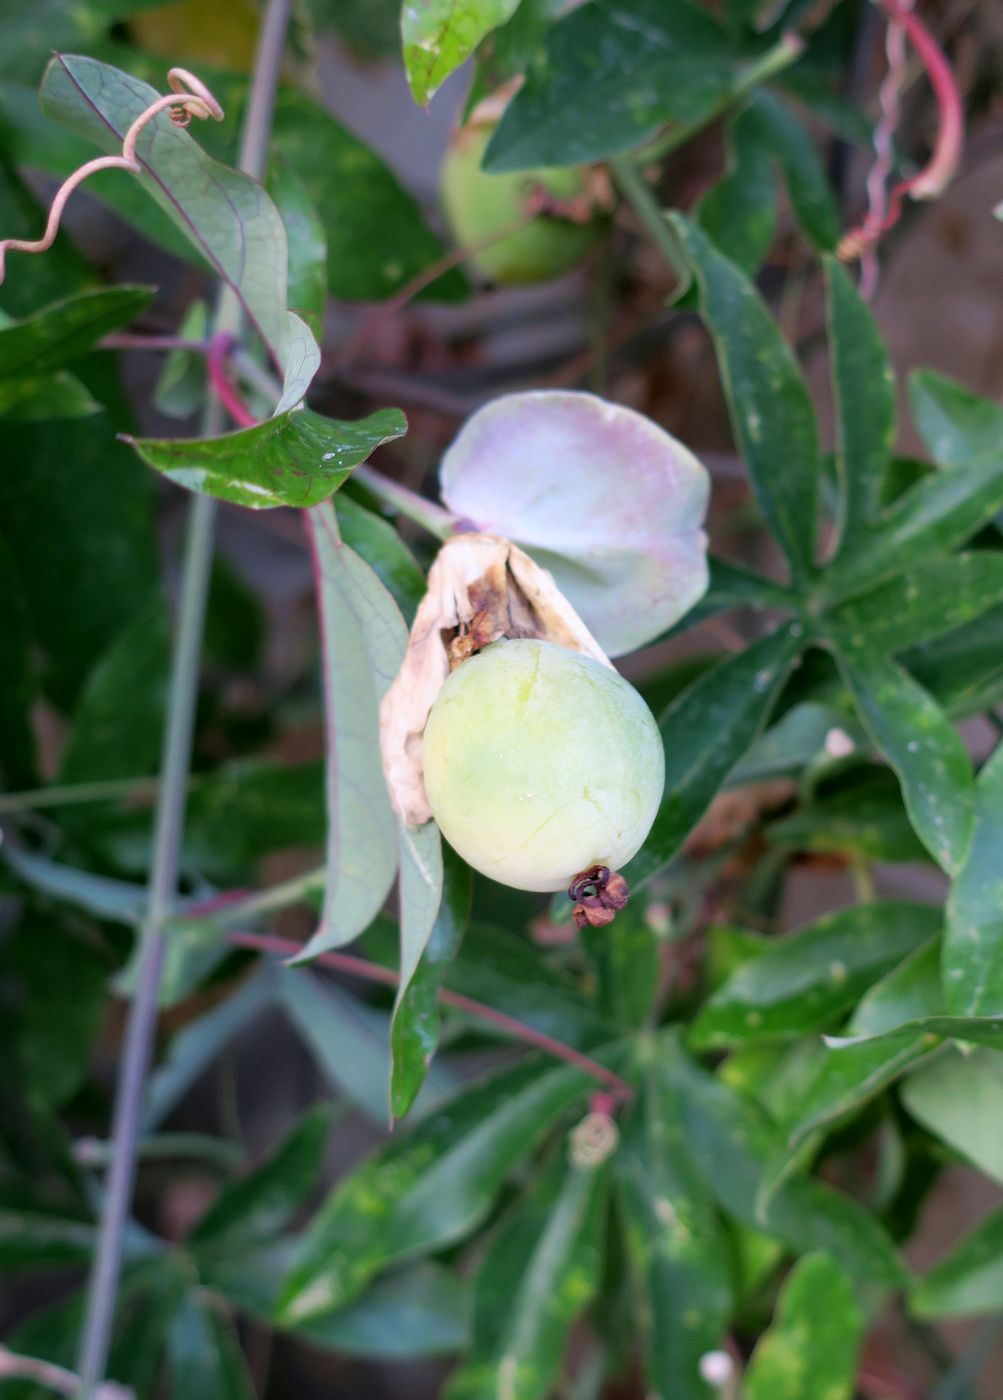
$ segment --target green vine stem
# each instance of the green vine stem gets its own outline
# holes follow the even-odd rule
[[[200,494],[191,505],[184,558],[180,602],[156,815],[148,907],[141,934],[141,967],[138,987],[132,1004],[119,1073],[112,1131],[112,1152],[79,1352],[80,1400],[97,1400],[107,1362],[120,1276],[123,1240],[134,1188],[141,1104],[157,1018],[157,995],[165,953],[166,927],[176,893],[179,850],[184,819],[205,609],[212,558],[216,502]],[[291,0],[268,0],[257,47],[249,102],[243,130],[239,166],[258,179],[264,172],[276,90],[285,44]],[[238,335],[242,319],[238,299],[229,287],[220,292],[215,322],[215,333]],[[216,435],[225,428],[225,411],[214,396],[207,402],[202,426],[205,436]]]

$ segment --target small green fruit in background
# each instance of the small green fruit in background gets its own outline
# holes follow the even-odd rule
[[[440,187],[444,209],[453,237],[460,248],[480,246],[525,216],[528,200],[541,189],[554,200],[587,211],[595,205],[588,170],[577,168],[553,168],[490,175],[479,167],[497,121],[478,117],[479,107],[465,126],[454,132],[441,172]],[[520,230],[471,254],[470,264],[488,280],[504,286],[548,281],[573,269],[594,244],[603,226],[599,209],[583,223],[559,214],[542,213]]]
[[[545,641],[522,639],[497,642],[453,671],[437,697],[424,732],[424,785],[435,819],[447,840],[471,866],[498,882],[529,891],[554,891],[566,888],[577,874],[596,864],[618,869],[635,854],[648,834],[664,790],[664,753],[657,726],[643,699],[619,674],[588,657]]]

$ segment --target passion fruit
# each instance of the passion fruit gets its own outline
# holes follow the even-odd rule
[[[597,865],[616,871],[637,852],[649,832],[664,790],[664,754],[659,731],[643,698],[615,671],[575,651],[533,638],[495,642],[459,666],[447,679],[432,708],[423,737],[424,782],[431,810],[445,838],[470,866],[497,881],[527,891],[555,891],[568,887],[577,874]]]
[[[494,174],[481,170],[481,161],[497,121],[477,117],[477,111],[468,122],[454,133],[441,170],[440,191],[445,215],[457,245],[473,249],[468,262],[486,279],[501,286],[546,282],[572,270],[595,243],[604,222],[595,202],[589,170],[576,168],[553,168]],[[543,209],[520,228],[516,226],[538,205]]]

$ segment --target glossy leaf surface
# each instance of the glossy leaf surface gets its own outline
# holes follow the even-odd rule
[[[1003,871],[999,857],[1003,844],[1003,746],[999,747],[980,772],[976,785],[974,834],[969,854],[952,887],[947,904],[947,922],[942,959],[942,975],[946,1008],[957,1014],[979,1015],[1003,1013]]]
[[[354,423],[329,419],[306,409],[291,410],[254,427],[203,440],[127,438],[143,460],[181,487],[254,509],[282,506],[311,507],[333,495],[354,468],[383,443],[403,435],[407,424],[400,411],[384,409]]]
[[[707,1048],[764,1038],[798,1035],[815,1031],[856,1003],[867,987],[931,937],[941,926],[941,913],[935,906],[898,902],[869,902],[829,914],[796,933],[771,941],[760,955],[739,967],[703,1008],[692,1029],[692,1044]]]

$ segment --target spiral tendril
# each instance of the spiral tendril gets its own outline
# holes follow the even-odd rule
[[[168,111],[171,122],[178,127],[186,127],[192,118],[222,120],[224,115],[222,107],[209,89],[201,80],[184,68],[174,67],[168,72],[168,84],[172,91],[153,102],[132,122],[123,140],[121,155],[98,157],[86,163],[71,174],[58,189],[52,201],[44,234],[38,241],[13,238],[0,240],[0,285],[4,281],[6,273],[6,255],[10,250],[32,254],[46,252],[55,240],[67,202],[76,188],[92,175],[102,170],[122,169],[134,174],[141,173],[143,166],[136,149],[139,136],[147,125],[161,112]]]

